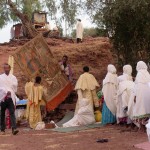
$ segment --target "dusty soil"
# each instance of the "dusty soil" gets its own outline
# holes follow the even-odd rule
[[[147,141],[146,133],[136,132],[120,132],[116,126],[106,126],[108,127],[103,127],[95,129],[86,130],[78,132],[66,133],[61,133],[50,131],[33,131],[31,130],[29,131],[21,129],[19,134],[15,136],[11,135],[10,130],[9,132],[8,130],[6,135],[1,135],[0,138],[0,150],[54,150],[85,150],[139,150],[133,147],[133,145],[141,143]],[[110,141],[107,143],[97,143],[96,140],[100,138],[106,138]]]
[[[103,79],[106,73],[107,65],[110,63],[114,63],[114,60],[111,51],[111,45],[108,38],[98,37],[100,38],[93,38],[89,37],[89,38],[84,39],[84,42],[80,44],[72,43],[71,41],[67,40],[60,39],[48,38],[46,40],[52,52],[57,60],[60,61],[62,57],[64,54],[68,56],[69,57],[69,61],[72,67],[74,75],[74,78],[77,79],[82,72],[82,70],[83,66],[88,65],[90,68],[91,73],[96,77],[100,84],[102,83],[102,79]],[[0,66],[0,72],[2,72],[2,64],[8,60],[9,55],[14,53],[17,49],[27,42],[28,41],[12,41],[14,42],[7,43],[2,45],[1,43],[0,48],[0,59],[1,57]],[[15,63],[14,72],[15,76],[18,78],[19,84],[18,90],[18,94],[24,95],[24,86],[27,80],[16,64]]]

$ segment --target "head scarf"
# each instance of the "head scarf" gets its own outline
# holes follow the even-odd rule
[[[140,60],[137,64],[136,69],[138,72],[136,78],[135,83],[145,83],[143,84],[150,82],[150,75],[148,71],[147,70],[148,68],[145,62],[141,61]]]
[[[125,65],[123,68],[123,76],[125,79],[126,80],[133,80],[132,77],[132,66],[130,65]]]
[[[110,64],[109,66],[108,64],[107,71],[108,71],[106,76],[104,80],[103,81],[103,86],[102,91],[104,96],[104,100],[108,108],[112,113],[114,116],[116,113],[116,109],[115,98],[116,96],[118,83],[117,78],[116,69],[114,65]]]
[[[137,64],[136,69],[138,71],[143,70],[147,70],[148,68],[145,62],[141,61],[140,60]]]
[[[132,69],[131,65],[125,65],[123,68],[123,73],[129,75],[130,77],[132,73]]]
[[[110,64],[109,64],[107,68],[107,70],[109,73],[116,74],[116,69],[114,65]]]
[[[104,80],[103,81],[103,85],[104,85],[108,83],[115,83],[113,84],[117,85],[117,78],[116,69],[114,65],[110,64],[109,64],[107,68],[107,72],[108,71],[106,76]]]

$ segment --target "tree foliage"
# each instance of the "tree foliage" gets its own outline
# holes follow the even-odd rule
[[[106,28],[106,29],[111,40],[113,44],[115,52],[117,53],[118,57],[119,64],[123,65],[129,63],[134,66],[138,60],[143,60],[147,62],[149,61],[150,57],[150,5],[150,1],[148,0],[94,0],[88,0],[84,2],[88,13],[95,24],[100,28]]]
[[[50,17],[55,20],[57,25],[61,23],[65,22],[66,27],[66,31],[69,27],[70,28],[72,29],[76,21],[76,17],[80,8],[81,0],[42,0],[43,1],[39,0],[2,0],[0,2],[0,28],[4,27],[8,22],[13,21],[22,21],[21,18],[14,13],[10,7],[9,2],[11,1],[16,8],[19,12],[25,15],[30,19],[27,20],[31,20],[32,14],[35,10],[47,10]]]
[[[101,29],[96,27],[97,28],[85,28],[84,30],[84,34],[83,32],[84,37],[89,37],[87,36],[94,37],[106,37],[107,35],[107,31],[105,29]],[[72,34],[71,34],[74,39],[76,36],[76,30],[73,30]]]
[[[27,15],[30,20],[32,16],[32,12],[35,10],[41,10],[41,5],[39,0],[14,0],[16,1],[11,1],[21,13]],[[9,5],[9,0],[0,0],[0,28],[4,27],[8,22],[15,21],[20,21],[20,18],[13,13]]]
[[[105,5],[103,9],[103,20],[110,35],[111,35],[114,48],[117,52],[120,63],[125,64],[129,63],[133,65],[134,66],[137,61],[141,59],[147,62],[149,62],[148,61],[150,57],[150,8],[149,10],[150,5],[150,1],[148,0],[128,0],[124,1],[120,0],[115,0],[108,3],[105,3]]]

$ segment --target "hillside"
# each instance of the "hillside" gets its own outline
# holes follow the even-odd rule
[[[98,37],[100,38],[86,38],[83,43],[79,44],[73,43],[69,40],[57,39],[49,39],[47,38],[46,40],[55,58],[59,61],[60,61],[63,55],[67,55],[69,57],[69,61],[72,67],[74,75],[74,78],[77,79],[82,72],[82,67],[86,65],[90,67],[90,72],[96,77],[100,84],[106,73],[107,65],[114,62],[113,59],[112,53],[110,52],[111,46],[108,38]],[[2,44],[0,46],[0,55],[1,59],[0,63],[1,67],[0,68],[0,72],[2,72],[2,66],[4,62],[7,62],[9,55],[13,53],[21,46],[27,42],[28,41],[11,41],[13,42]],[[14,74],[18,77],[19,83],[18,94],[23,94],[24,96],[24,86],[27,80],[16,64],[15,65],[14,70]]]

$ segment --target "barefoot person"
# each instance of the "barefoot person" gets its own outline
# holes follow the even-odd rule
[[[108,69],[107,67],[108,72],[104,80],[103,81],[103,86],[102,90],[104,97],[104,101],[102,111],[102,123],[103,125],[115,123],[116,121],[116,109],[117,111],[116,105],[116,101],[115,101],[117,93],[118,84],[117,79],[116,69],[115,66],[110,64],[109,66],[108,64]]]
[[[11,68],[10,65],[6,64],[4,64],[4,74],[0,75],[0,87],[5,88],[5,89],[7,92],[7,94],[3,101],[1,103],[1,130],[2,134],[5,134],[5,113],[6,109],[8,109],[10,114],[12,130],[13,135],[16,135],[19,131],[15,128],[17,128],[16,125],[15,108],[16,100],[16,96],[15,94],[17,91],[18,82],[15,76],[11,74],[10,73]]]
[[[26,117],[29,122],[30,127],[33,129],[35,129],[39,121],[40,123],[42,120],[40,106],[41,106],[41,102],[43,102],[44,89],[42,85],[41,84],[41,77],[37,76],[35,79],[35,82],[30,82],[25,85],[25,91],[28,98],[27,109]]]

